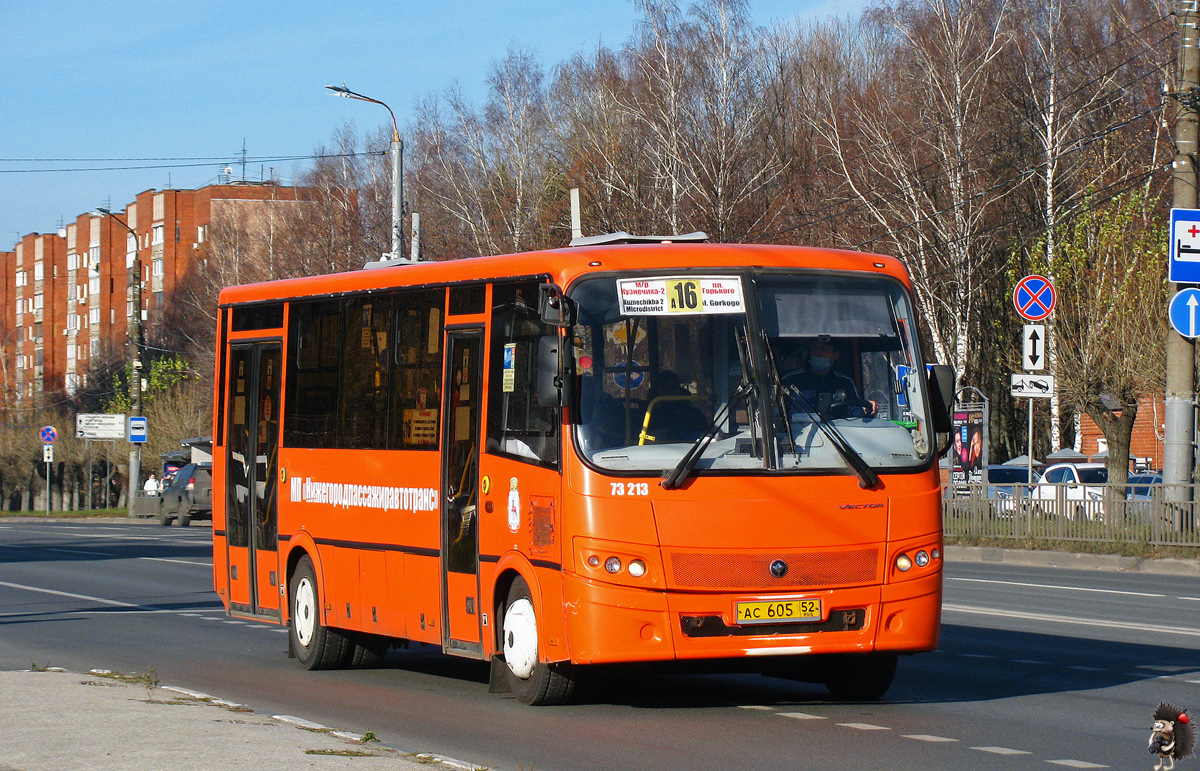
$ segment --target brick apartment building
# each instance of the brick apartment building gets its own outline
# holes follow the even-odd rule
[[[216,217],[252,212],[276,204],[295,206],[297,189],[273,184],[234,183],[189,190],[146,190],[112,217],[95,212],[83,213],[56,234],[28,234],[10,250],[0,254],[0,409],[17,406],[47,392],[73,394],[88,383],[91,361],[99,356],[105,344],[123,348],[134,309],[130,270],[137,259],[141,265],[141,314],[144,322],[152,322],[163,310],[170,294],[206,251],[210,227]]]

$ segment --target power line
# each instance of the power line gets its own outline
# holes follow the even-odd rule
[[[213,162],[201,163],[170,163],[129,166],[113,166],[68,168],[0,169],[0,174],[66,173],[166,169],[177,169],[212,166]],[[388,153],[381,151],[365,151],[352,153],[265,157],[254,159],[254,163],[276,163],[314,160],[384,156]],[[227,158],[216,161],[218,163],[232,163]]]

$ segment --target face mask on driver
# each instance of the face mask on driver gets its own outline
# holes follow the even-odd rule
[[[812,369],[822,371],[829,369],[833,361],[829,358],[823,357],[810,356],[808,363]]]

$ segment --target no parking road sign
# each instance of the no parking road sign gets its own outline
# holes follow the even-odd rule
[[[51,444],[56,440],[57,436],[56,428],[48,425],[41,428],[39,433],[41,441],[46,444]]]
[[[1037,274],[1025,276],[1017,284],[1013,293],[1013,302],[1018,313],[1024,318],[1030,321],[1041,321],[1050,316],[1054,309],[1056,302],[1056,292],[1051,282],[1046,278]]]

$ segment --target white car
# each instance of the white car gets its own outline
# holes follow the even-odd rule
[[[1046,467],[1040,483],[1034,488],[1034,498],[1045,503],[1039,505],[1043,512],[1080,520],[1102,521],[1105,486],[1108,480],[1106,465],[1101,463],[1060,463]]]

